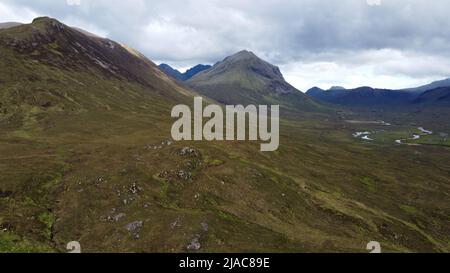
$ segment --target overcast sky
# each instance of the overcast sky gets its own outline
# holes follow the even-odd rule
[[[56,18],[69,25],[83,28],[89,31],[136,48],[157,63],[164,62],[182,70],[199,63],[212,64],[242,49],[247,49],[280,68],[287,80],[303,92],[314,85],[325,89],[337,84],[348,88],[366,85],[382,88],[400,88],[417,86],[431,81],[450,77],[450,0],[267,0],[261,1],[231,0],[126,0],[0,0],[0,22],[15,21],[29,23],[35,17],[44,15]]]

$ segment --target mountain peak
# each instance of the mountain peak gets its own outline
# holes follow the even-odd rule
[[[47,16],[43,16],[41,17],[35,17],[37,18],[33,19],[32,24],[38,23],[41,22],[48,22],[54,20],[56,21],[56,19],[51,18]]]
[[[250,51],[243,50],[233,55],[227,57],[222,61],[218,62],[211,68],[196,75],[187,81],[188,85],[205,95],[225,104],[249,104],[253,103],[258,104],[270,102],[269,96],[280,100],[280,104],[284,97],[291,95],[297,100],[305,102],[306,100],[303,94],[286,82],[279,68],[263,60]]]
[[[313,87],[308,90],[307,90],[306,94],[312,96],[317,95],[315,94],[319,94],[325,91],[325,90],[322,89],[316,86],[314,87]]]
[[[327,90],[345,90],[345,88],[341,86],[332,86],[332,87]]]
[[[233,55],[234,56],[244,56],[253,57],[257,57],[253,52],[246,50],[242,50]]]
[[[35,26],[40,24],[49,25],[53,27],[64,28],[65,26],[65,25],[56,19],[49,17],[45,16],[43,17],[38,17],[33,20],[31,24]]]
[[[237,61],[246,61],[251,59],[255,59],[260,60],[260,58],[256,56],[253,52],[246,50],[242,50],[224,59],[224,61],[236,62]]]
[[[197,74],[201,72],[210,68],[212,66],[208,65],[199,64],[189,69],[184,73],[182,73],[178,70],[173,68],[170,65],[163,63],[159,65],[159,68],[164,72],[171,77],[181,81],[185,81],[188,80]]]
[[[163,74],[155,65],[139,52],[126,46],[107,39],[101,38],[64,24],[55,19],[48,17],[38,17],[30,24],[26,24],[13,28],[0,30],[0,47],[5,46],[24,56],[41,64],[61,68],[69,68],[75,71],[85,71],[90,68],[91,73],[97,75],[101,74],[111,77],[130,80],[149,86],[160,79],[154,80]]]

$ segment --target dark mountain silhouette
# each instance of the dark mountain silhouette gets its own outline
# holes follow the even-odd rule
[[[414,98],[414,94],[404,91],[400,91],[384,89],[376,89],[369,87],[360,87],[355,89],[337,89],[324,91],[318,88],[313,88],[307,91],[307,94],[318,100],[341,105],[352,106],[367,106],[390,105],[407,104]]]
[[[345,88],[341,86],[333,86],[328,90],[345,90]]]
[[[189,69],[184,73],[185,79],[186,80],[188,80],[197,74],[201,72],[211,68],[212,67],[211,65],[207,65],[199,64]]]
[[[402,90],[416,93],[421,93],[426,91],[441,87],[450,87],[450,78],[449,78],[442,80],[433,82],[429,84],[414,88],[404,89]]]
[[[175,79],[179,80],[180,81],[184,81],[188,80],[197,74],[201,72],[210,68],[212,67],[210,65],[206,65],[200,64],[193,67],[189,69],[184,73],[182,73],[176,69],[173,68],[169,65],[164,63],[159,65],[159,68],[168,75]]]
[[[425,103],[429,104],[438,103],[446,103],[447,99],[447,93],[450,87],[446,86],[450,84],[450,79],[434,82],[430,84],[415,88],[398,90],[380,89],[376,89],[369,87],[361,87],[353,89],[333,88],[327,90],[323,90],[317,87],[314,87],[308,90],[306,94],[320,101],[347,106],[361,107],[382,106],[405,106],[405,105]]]
[[[450,87],[441,87],[426,91],[418,96],[414,101],[414,103],[432,104],[441,105],[445,105],[450,106]]]

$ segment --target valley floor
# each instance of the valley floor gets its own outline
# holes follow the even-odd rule
[[[0,133],[0,252],[66,252],[66,243],[79,240],[83,252],[364,252],[368,241],[380,241],[383,252],[450,252],[450,198],[450,149],[447,145],[396,145],[394,141],[400,133],[398,127],[383,138],[390,141],[365,141],[354,137],[353,133],[368,130],[380,125],[352,124],[344,121],[363,117],[302,114],[281,122],[280,149],[272,153],[259,153],[259,143],[241,142],[170,142],[170,120],[155,122],[155,116],[138,115],[89,118],[80,114],[71,116],[53,116],[53,125],[43,128],[39,120],[29,127],[3,128]]]

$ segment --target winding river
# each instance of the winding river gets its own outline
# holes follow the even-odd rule
[[[404,143],[408,140],[417,140],[421,138],[423,136],[429,135],[433,134],[433,132],[429,130],[427,130],[422,127],[420,127],[416,128],[420,131],[422,132],[419,134],[414,133],[412,137],[410,138],[396,140],[394,141],[398,144],[406,144],[408,143]]]

